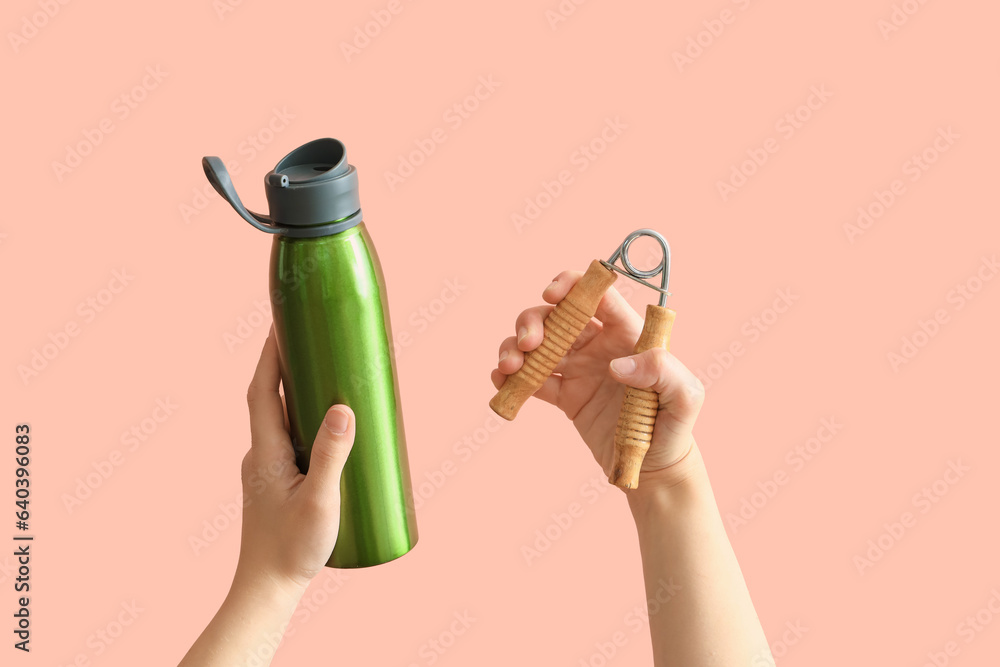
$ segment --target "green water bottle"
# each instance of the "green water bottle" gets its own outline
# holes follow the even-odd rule
[[[327,566],[338,568],[370,567],[398,558],[413,548],[418,538],[384,279],[375,248],[362,219],[356,169],[348,163],[344,145],[336,139],[326,138],[306,143],[285,156],[265,178],[269,216],[251,212],[241,202],[223,162],[217,157],[203,157],[203,168],[213,187],[245,220],[258,229],[274,235],[270,261],[270,298],[291,436],[299,469],[307,473],[312,444],[327,410],[334,404],[348,404],[356,415],[356,440],[342,473],[340,534]]]

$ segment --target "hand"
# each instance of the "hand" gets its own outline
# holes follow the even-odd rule
[[[666,350],[656,349],[631,355],[644,321],[612,286],[600,301],[596,314],[535,396],[560,408],[569,417],[607,475],[613,463],[615,430],[626,385],[655,390],[660,395],[652,442],[641,467],[638,488],[623,490],[636,523],[647,600],[659,603],[648,619],[656,666],[681,664],[689,666],[747,664],[769,654],[766,640],[724,526],[692,430],[704,400],[704,389],[697,377]],[[552,305],[531,307],[516,318],[517,337],[506,338],[500,345],[500,360],[491,377],[497,388],[523,364],[524,353],[536,349],[543,339],[543,320],[554,309]],[[583,274],[563,271],[543,292],[543,299],[551,305],[560,302]],[[660,605],[665,582],[678,590]]]
[[[534,396],[557,406],[570,418],[605,473],[609,475],[613,464],[615,431],[626,385],[655,390],[659,395],[659,408],[654,425],[653,439],[641,467],[639,489],[645,479],[668,477],[666,470],[677,466],[694,448],[692,430],[704,399],[704,388],[696,376],[667,350],[655,349],[636,355],[631,354],[643,326],[643,320],[612,285],[601,301],[595,315],[567,354]],[[518,336],[505,339],[500,346],[498,368],[493,371],[491,379],[497,388],[523,364],[524,353],[536,349],[543,340],[543,321],[555,306],[530,307],[517,317],[515,327]],[[564,271],[542,292],[542,298],[551,305],[561,301],[583,273]]]
[[[340,519],[340,482],[343,469],[353,445],[355,434],[355,415],[347,405],[334,405],[328,411],[314,442],[308,475],[301,474],[298,470],[288,429],[284,400],[278,391],[280,379],[276,342],[272,328],[266,341],[247,395],[253,445],[243,460],[242,475],[245,503],[240,554],[236,575],[274,582],[286,590],[301,591],[326,564],[336,544]]]

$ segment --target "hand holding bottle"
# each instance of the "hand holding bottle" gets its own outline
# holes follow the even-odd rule
[[[268,336],[247,394],[252,444],[242,463],[244,503],[240,556],[231,589],[219,611],[180,663],[181,667],[224,665],[263,664],[259,656],[263,643],[280,638],[310,580],[323,569],[336,544],[340,519],[340,478],[354,443],[355,413],[346,405],[333,405],[328,411],[314,441],[308,475],[301,474],[296,466],[283,400],[278,391],[281,380],[273,328]]]
[[[308,475],[302,475],[296,466],[294,453],[287,428],[283,398],[277,393],[280,380],[276,343],[273,328],[266,341],[247,395],[250,417],[252,444],[243,461],[242,470],[245,503],[240,555],[237,572],[265,574],[280,583],[303,588],[325,565],[336,544],[340,519],[340,477],[354,442],[355,422],[353,410],[345,405],[334,405],[328,411],[314,441]]]

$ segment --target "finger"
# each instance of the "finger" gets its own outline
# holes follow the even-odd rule
[[[625,327],[630,331],[634,330],[638,335],[643,323],[643,319],[632,307],[617,289],[612,285],[608,289],[598,305],[595,316],[604,326]],[[542,296],[545,301],[552,304],[558,304],[577,283],[583,274],[577,271],[563,271],[544,289]]]
[[[344,466],[353,447],[356,429],[355,416],[351,408],[345,405],[334,405],[328,410],[324,419],[320,426],[311,451],[308,472],[302,484],[303,492],[309,495],[320,505],[327,507],[339,500],[340,481]]]
[[[641,353],[615,359],[610,362],[610,373],[614,379],[626,385],[642,389],[649,389],[658,393],[660,408],[667,411],[673,422],[670,427],[676,431],[680,427],[692,428],[704,401],[705,390],[701,382],[695,375],[667,350],[660,348],[654,348]]]
[[[551,375],[532,396],[551,404],[556,405],[561,387],[562,377],[558,375]],[[508,376],[504,374],[497,369],[493,369],[491,376],[491,381],[498,390],[502,387]]]
[[[523,327],[524,337],[519,341],[517,337],[509,337],[500,344],[498,368],[501,372],[507,375],[515,373],[523,364],[525,352],[530,352],[539,346],[544,337],[544,320],[553,309],[549,306],[539,306],[522,312],[517,319],[516,327],[520,333]],[[575,350],[579,349],[602,331],[602,324],[592,319],[585,327],[570,349]],[[566,367],[567,359],[563,356],[552,371],[558,374]],[[541,324],[537,323],[541,318]]]
[[[599,334],[603,329],[603,325],[598,321],[594,319],[591,319],[582,331],[574,343],[571,347],[571,350],[577,350],[583,347]]]
[[[247,396],[253,449],[260,452],[263,461],[268,461],[272,457],[280,454],[287,442],[288,434],[284,427],[285,409],[279,392],[280,374],[276,341],[272,330],[265,341],[256,370],[248,389]]]
[[[517,339],[512,336],[504,340],[501,344],[499,351],[498,365],[497,369],[505,376],[516,373],[523,365],[525,355],[531,352],[523,352],[517,348]],[[559,361],[552,371],[555,373],[561,372],[564,368],[566,364],[566,358],[564,355]],[[578,345],[574,345],[572,349],[577,349]],[[591,337],[597,333],[590,333]]]
[[[636,339],[642,328],[644,320],[635,310],[615,287],[610,286],[598,306],[595,316],[604,326],[619,327],[636,333]]]
[[[524,358],[524,353],[517,348],[517,341],[516,337],[512,336],[505,339],[500,345],[499,352],[498,370],[505,375],[509,375],[514,373],[522,366]]]
[[[577,271],[563,271],[555,277],[551,283],[543,290],[542,297],[547,303],[556,304],[562,300],[579,280],[584,273]]]
[[[495,387],[498,390],[502,387],[508,376],[504,374],[498,369],[494,369],[491,374],[491,380]]]
[[[499,351],[498,369],[504,374],[509,375],[515,373],[523,364],[525,354],[538,348],[544,338],[544,320],[553,309],[553,306],[538,306],[524,311],[518,316],[515,326],[522,338],[510,337],[502,342]],[[600,324],[592,320],[571,347],[572,350],[578,349],[600,332]],[[562,371],[567,364],[565,355],[559,361],[552,371],[557,373]]]
[[[517,335],[517,347],[522,351],[529,351],[538,347],[542,342],[544,335],[544,319],[553,310],[553,306],[537,306],[522,311],[516,319],[515,328]]]
[[[561,388],[563,378],[558,375],[550,375],[541,386],[532,396],[553,405],[557,405],[558,398]]]

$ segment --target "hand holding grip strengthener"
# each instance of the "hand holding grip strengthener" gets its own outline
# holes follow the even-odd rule
[[[567,353],[595,313],[604,294],[617,278],[617,272],[660,293],[659,305],[647,305],[643,329],[633,351],[637,354],[656,347],[669,349],[669,340],[676,313],[665,305],[669,280],[670,248],[664,237],[652,229],[640,229],[630,234],[607,261],[594,260],[579,281],[545,319],[543,341],[539,347],[526,353],[522,367],[507,379],[490,403],[490,407],[504,419],[513,420],[522,405],[539,389],[558,363]],[[647,388],[627,387],[616,427],[614,457],[609,482],[623,489],[636,488],[642,462],[649,448],[659,402],[657,393]],[[664,256],[655,268],[647,270],[637,269],[631,262],[628,252],[632,242],[643,236],[651,237],[660,244]],[[657,287],[646,280],[661,275],[661,286]],[[620,260],[622,267],[614,265]]]

